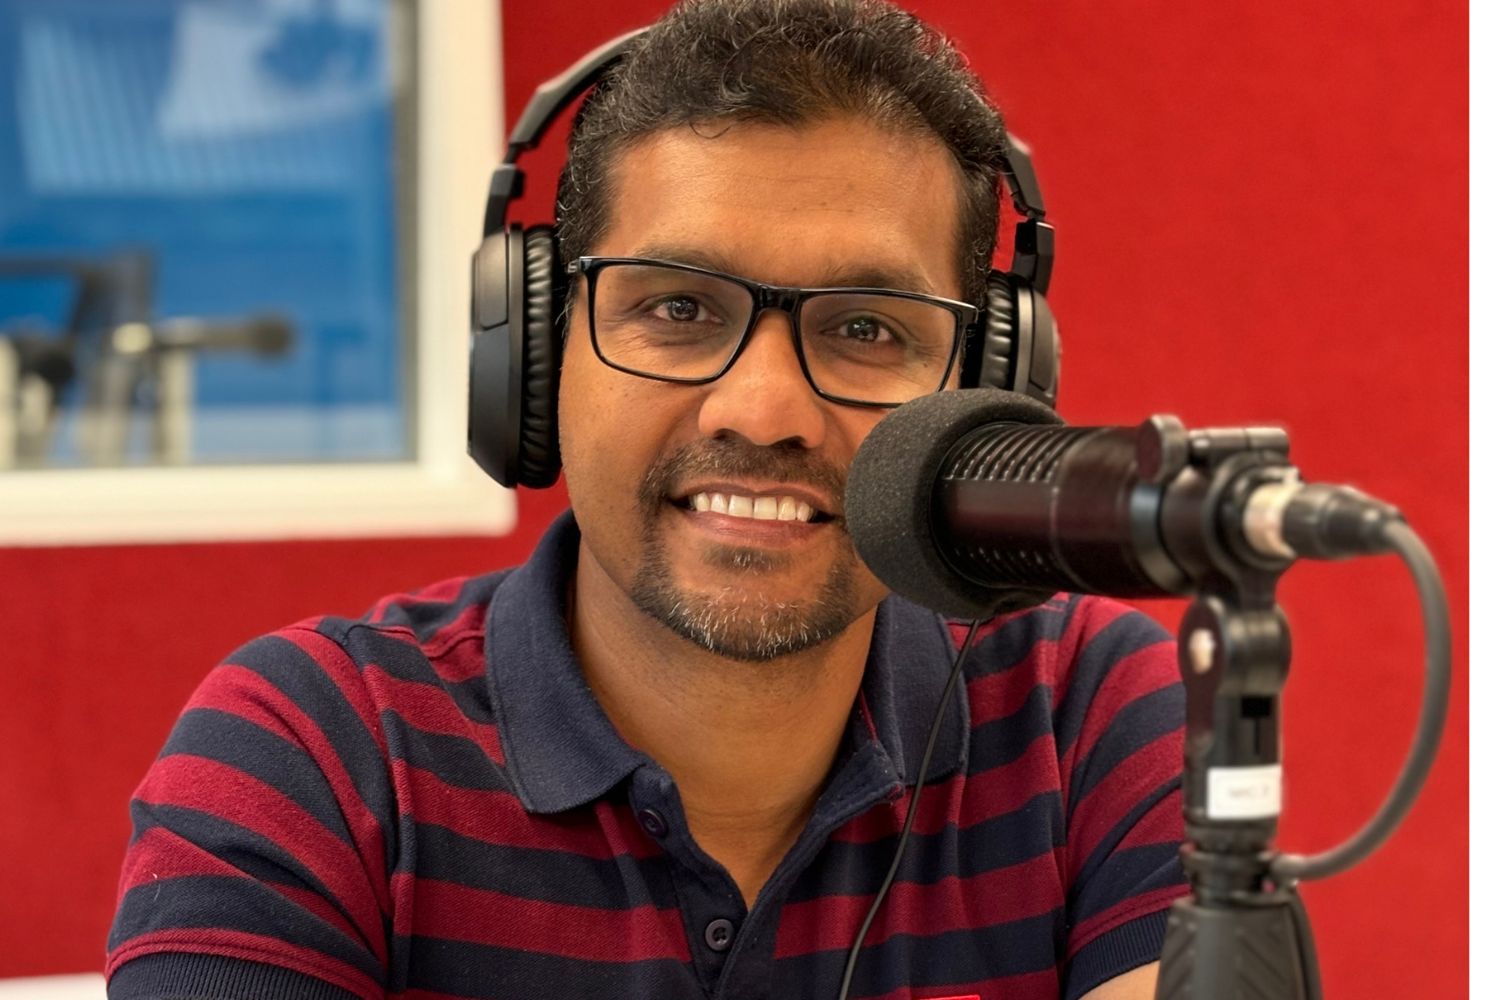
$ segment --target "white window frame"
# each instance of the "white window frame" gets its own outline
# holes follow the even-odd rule
[[[516,522],[514,493],[493,483],[466,455],[470,256],[479,241],[488,176],[502,154],[501,30],[498,0],[442,0],[396,6],[397,12],[417,11],[417,185],[414,227],[416,304],[414,404],[414,461],[373,463],[0,471],[0,546],[472,534],[497,535],[510,531]]]

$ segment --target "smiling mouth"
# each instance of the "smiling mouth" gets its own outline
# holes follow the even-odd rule
[[[747,520],[799,522],[816,524],[833,520],[830,515],[795,497],[769,494],[745,495],[715,491],[694,493],[674,500],[674,505],[683,510],[706,513],[714,513]]]

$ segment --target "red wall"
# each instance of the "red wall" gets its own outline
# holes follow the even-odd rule
[[[1435,774],[1410,820],[1375,858],[1350,874],[1306,887],[1329,997],[1458,996],[1466,989],[1467,832],[1467,8],[1452,0],[1172,3],[1161,0],[920,0],[915,9],[955,36],[1034,150],[1061,249],[1052,297],[1066,341],[1062,410],[1073,423],[1134,423],[1154,412],[1176,412],[1191,426],[1276,422],[1290,429],[1294,456],[1309,478],[1351,482],[1402,507],[1445,569],[1454,608],[1458,675],[1447,737]],[[386,591],[520,560],[562,498],[556,493],[523,495],[521,528],[511,538],[215,545],[0,551],[5,662],[0,678],[0,787],[10,807],[1,812],[0,976],[97,969],[128,824],[124,803],[198,677],[225,652],[256,633],[315,612],[357,612]],[[1293,623],[1296,653],[1286,698],[1288,806],[1281,846],[1318,851],[1350,833],[1381,800],[1408,743],[1420,684],[1420,628],[1408,585],[1393,560],[1294,568],[1280,591]],[[504,2],[507,104],[513,117],[534,85],[595,43],[649,19],[662,3]],[[517,217],[542,221],[556,146],[528,158],[534,190]],[[1180,606],[1157,602],[1146,608],[1173,625]]]

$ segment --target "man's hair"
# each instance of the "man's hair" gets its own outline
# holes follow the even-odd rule
[[[998,186],[1007,141],[1001,115],[983,96],[982,85],[947,39],[913,15],[881,0],[683,0],[642,36],[585,101],[574,122],[557,199],[558,235],[562,260],[572,260],[596,247],[610,221],[613,159],[634,142],[665,129],[724,121],[798,126],[849,114],[898,131],[934,135],[951,151],[961,175],[957,261],[964,299],[982,305],[998,227]]]

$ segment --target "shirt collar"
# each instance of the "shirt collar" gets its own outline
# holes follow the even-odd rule
[[[589,690],[570,644],[565,616],[569,583],[576,566],[579,538],[577,523],[569,510],[547,530],[527,562],[503,578],[494,593],[486,625],[485,652],[507,772],[525,809],[546,815],[572,809],[600,797],[651,758],[625,743]],[[861,744],[871,737],[904,784],[914,783],[932,720],[955,653],[946,626],[934,613],[892,596],[880,605],[859,701],[851,719],[852,737]],[[927,780],[936,781],[952,773],[967,756],[968,704],[962,683],[946,712]]]

